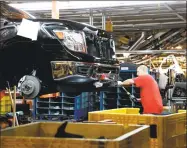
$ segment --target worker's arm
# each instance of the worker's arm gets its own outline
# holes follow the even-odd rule
[[[134,84],[134,80],[132,79],[128,79],[122,82],[120,81],[118,81],[118,85],[121,86],[130,85]]]
[[[132,85],[133,84],[137,86],[135,87],[141,87],[145,82],[143,78],[144,77],[139,77],[141,76],[131,79],[128,79],[122,82],[120,81],[118,81],[118,86]]]
[[[134,84],[134,80],[132,79],[128,79],[124,81],[123,80],[122,85],[130,85]]]

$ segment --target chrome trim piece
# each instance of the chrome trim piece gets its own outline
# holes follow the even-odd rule
[[[117,74],[118,74],[119,66],[110,65],[106,64],[94,63],[78,62],[72,61],[51,61],[51,63],[52,75],[54,80],[57,79],[63,78],[67,76],[77,74],[86,75],[86,71],[91,67],[96,67],[101,70],[107,68],[115,68],[113,69],[115,70],[111,71],[114,75]],[[101,73],[110,72],[110,70],[109,70],[105,70]],[[82,72],[80,71],[79,70],[80,67],[84,68],[81,70],[83,70]],[[99,74],[99,71],[98,72]]]

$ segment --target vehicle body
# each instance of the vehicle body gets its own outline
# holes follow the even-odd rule
[[[29,98],[48,93],[58,92],[71,93],[90,92],[98,89],[95,85],[95,82],[101,82],[100,78],[102,74],[106,74],[110,73],[110,78],[105,81],[107,85],[102,85],[99,89],[105,89],[111,85],[106,81],[117,81],[119,71],[119,67],[115,58],[115,46],[111,34],[103,30],[98,29],[92,26],[68,20],[44,19],[37,19],[32,17],[31,15],[2,3],[1,17],[0,40],[0,89],[3,89],[7,87],[7,81],[11,86],[18,85],[21,94]],[[24,18],[33,22],[39,22],[39,27],[37,40],[33,40],[17,35],[18,30],[23,18]]]

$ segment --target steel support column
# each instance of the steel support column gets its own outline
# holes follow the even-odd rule
[[[59,12],[58,1],[54,0],[52,0],[52,13],[51,11],[52,15],[52,18],[55,19],[59,19]]]
[[[102,12],[102,29],[105,30],[106,18],[105,12]]]
[[[94,10],[90,9],[89,21],[90,25],[93,25],[93,11]]]

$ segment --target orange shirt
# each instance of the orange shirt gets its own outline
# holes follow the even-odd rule
[[[152,113],[157,114],[161,114],[163,110],[163,107],[162,98],[160,94],[159,88],[157,83],[151,75],[141,75],[143,76],[139,76],[133,79],[136,86],[136,87],[140,87],[140,92],[141,102],[144,109],[143,113],[146,114],[150,114]]]

